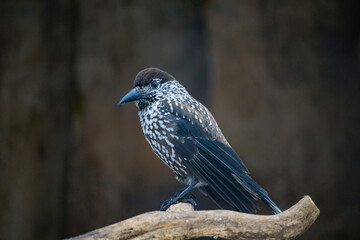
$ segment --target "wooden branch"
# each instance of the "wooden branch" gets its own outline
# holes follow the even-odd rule
[[[292,239],[302,234],[313,224],[320,212],[309,196],[305,196],[298,203],[287,210],[277,215],[256,215],[224,210],[194,211],[191,205],[187,203],[180,203],[173,205],[165,212],[155,211],[142,214],[114,224],[70,239],[75,240],[96,240],[150,239],[183,239],[196,238],[204,236],[218,237],[226,239]]]

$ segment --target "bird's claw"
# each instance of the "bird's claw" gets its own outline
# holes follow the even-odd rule
[[[160,209],[160,211],[166,211],[171,205],[175,203],[174,199],[172,198],[169,199],[164,201],[161,206]]]
[[[198,205],[196,201],[196,197],[192,194],[188,194],[183,197],[179,199],[175,196],[172,197],[167,200],[165,200],[162,204],[160,208],[160,211],[166,211],[171,205],[176,203],[179,202],[189,203],[193,205],[194,210],[196,210],[198,209]]]
[[[196,197],[192,194],[189,194],[185,196],[178,201],[181,202],[188,203],[192,204],[192,205],[194,209],[194,210],[198,210],[198,205],[196,201]]]

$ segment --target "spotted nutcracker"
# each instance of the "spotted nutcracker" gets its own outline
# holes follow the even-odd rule
[[[275,214],[282,212],[269,197],[266,191],[251,178],[248,170],[237,154],[226,140],[209,110],[190,95],[184,87],[171,75],[157,68],[148,68],[139,72],[134,81],[134,88],[120,100],[119,104],[135,101],[138,108],[138,113],[143,131],[146,138],[155,153],[176,175],[176,179],[187,186],[176,193],[169,199],[163,203],[160,210],[165,210],[172,204],[186,198],[188,193],[194,188],[199,188],[202,193],[211,197],[221,208],[249,213],[254,213],[258,208],[257,200],[261,199]]]

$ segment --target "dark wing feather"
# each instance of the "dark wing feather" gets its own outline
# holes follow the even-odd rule
[[[250,177],[247,169],[241,160],[222,135],[221,131],[217,131],[217,124],[211,115],[202,115],[199,111],[195,119],[194,112],[183,110],[191,108],[190,106],[185,106],[181,109],[173,104],[171,108],[164,104],[164,110],[171,114],[167,117],[174,119],[175,126],[179,139],[173,141],[175,151],[185,160],[184,163],[201,182],[205,184],[201,189],[223,208],[245,212],[253,213],[258,209],[257,200],[261,198],[275,213],[281,212],[278,208],[270,199],[267,195],[266,191],[261,187]],[[197,107],[202,107],[207,111],[201,104]],[[203,122],[196,121],[201,118]]]
[[[199,152],[194,159],[187,162],[190,169],[193,169],[195,164],[199,165],[211,177],[204,180],[206,182],[232,206],[239,211],[252,213],[256,211],[257,207],[256,201],[258,198],[257,193],[252,189],[247,186],[246,181],[251,180],[247,173],[239,172],[227,163],[232,162],[227,159],[228,154],[220,155],[213,152],[209,147],[215,143],[212,142],[201,140],[198,143],[198,150]],[[219,190],[223,190],[220,194]],[[221,145],[223,143],[216,143]]]

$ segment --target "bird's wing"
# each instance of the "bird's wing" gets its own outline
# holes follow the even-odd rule
[[[198,147],[202,147],[195,142],[204,140],[203,144],[211,148],[221,156],[227,160],[229,165],[236,169],[240,172],[249,173],[247,168],[237,154],[231,147],[224,137],[215,120],[209,110],[200,103],[195,100],[191,102],[183,102],[181,105],[173,102],[163,102],[163,111],[168,113],[168,117],[175,126],[173,126],[176,130],[177,135],[181,137],[179,142],[184,144],[183,141],[194,143]],[[182,151],[184,146],[180,145],[178,150]],[[189,149],[190,153],[195,153],[194,152]],[[191,146],[187,146],[187,148],[192,148]]]
[[[250,177],[247,169],[239,157],[226,141],[218,127],[216,122],[210,112],[198,102],[188,102],[177,105],[174,103],[164,103],[164,107],[163,111],[167,112],[167,116],[176,132],[179,139],[172,139],[176,153],[185,160],[184,163],[205,186],[201,189],[216,201],[222,208],[236,210],[251,213],[255,212],[257,208],[257,200],[261,198],[266,203],[274,210],[276,206],[268,197],[266,191],[262,188]]]

